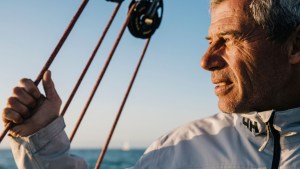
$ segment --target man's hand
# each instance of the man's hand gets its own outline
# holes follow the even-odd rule
[[[15,137],[25,137],[35,133],[41,129],[46,126],[59,116],[59,113],[61,104],[61,100],[55,89],[54,83],[51,78],[51,72],[47,71],[43,77],[43,86],[45,91],[46,97],[42,95],[37,87],[32,80],[28,79],[24,79],[20,80],[19,86],[14,88],[12,96],[8,98],[6,106],[3,111],[2,116],[5,126],[10,122],[14,123],[16,125],[10,130],[10,134]]]

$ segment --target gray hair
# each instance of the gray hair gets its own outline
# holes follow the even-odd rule
[[[269,39],[277,40],[281,41],[286,39],[295,28],[296,26],[300,24],[300,0],[248,0],[251,2],[249,7],[250,15],[253,18],[257,25],[261,26],[267,32]],[[225,0],[211,0],[211,8],[219,4]]]

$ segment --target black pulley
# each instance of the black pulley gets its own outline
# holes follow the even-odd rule
[[[161,23],[163,12],[163,1],[161,0],[132,0],[131,5],[130,3],[129,9],[134,5],[136,6],[135,7],[131,15],[131,17],[128,24],[128,28],[131,34],[136,37],[139,38],[146,39],[152,36]]]

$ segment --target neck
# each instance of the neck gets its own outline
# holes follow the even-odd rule
[[[286,84],[282,89],[283,92],[278,93],[274,93],[275,97],[277,101],[273,105],[275,110],[284,110],[293,108],[300,107],[300,66],[296,65],[296,66],[292,68],[294,73],[293,74]]]

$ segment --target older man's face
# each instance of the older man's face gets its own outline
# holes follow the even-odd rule
[[[215,93],[219,99],[219,107],[221,111],[231,113],[231,112],[240,113],[251,111],[259,111],[273,109],[280,98],[282,92],[284,92],[291,76],[291,69],[286,52],[282,46],[267,40],[263,30],[256,27],[246,13],[249,5],[248,0],[227,0],[212,8],[211,24],[209,29],[208,38],[210,45],[203,57],[201,61],[201,66],[205,69],[211,71],[212,75],[212,81],[215,85]]]

